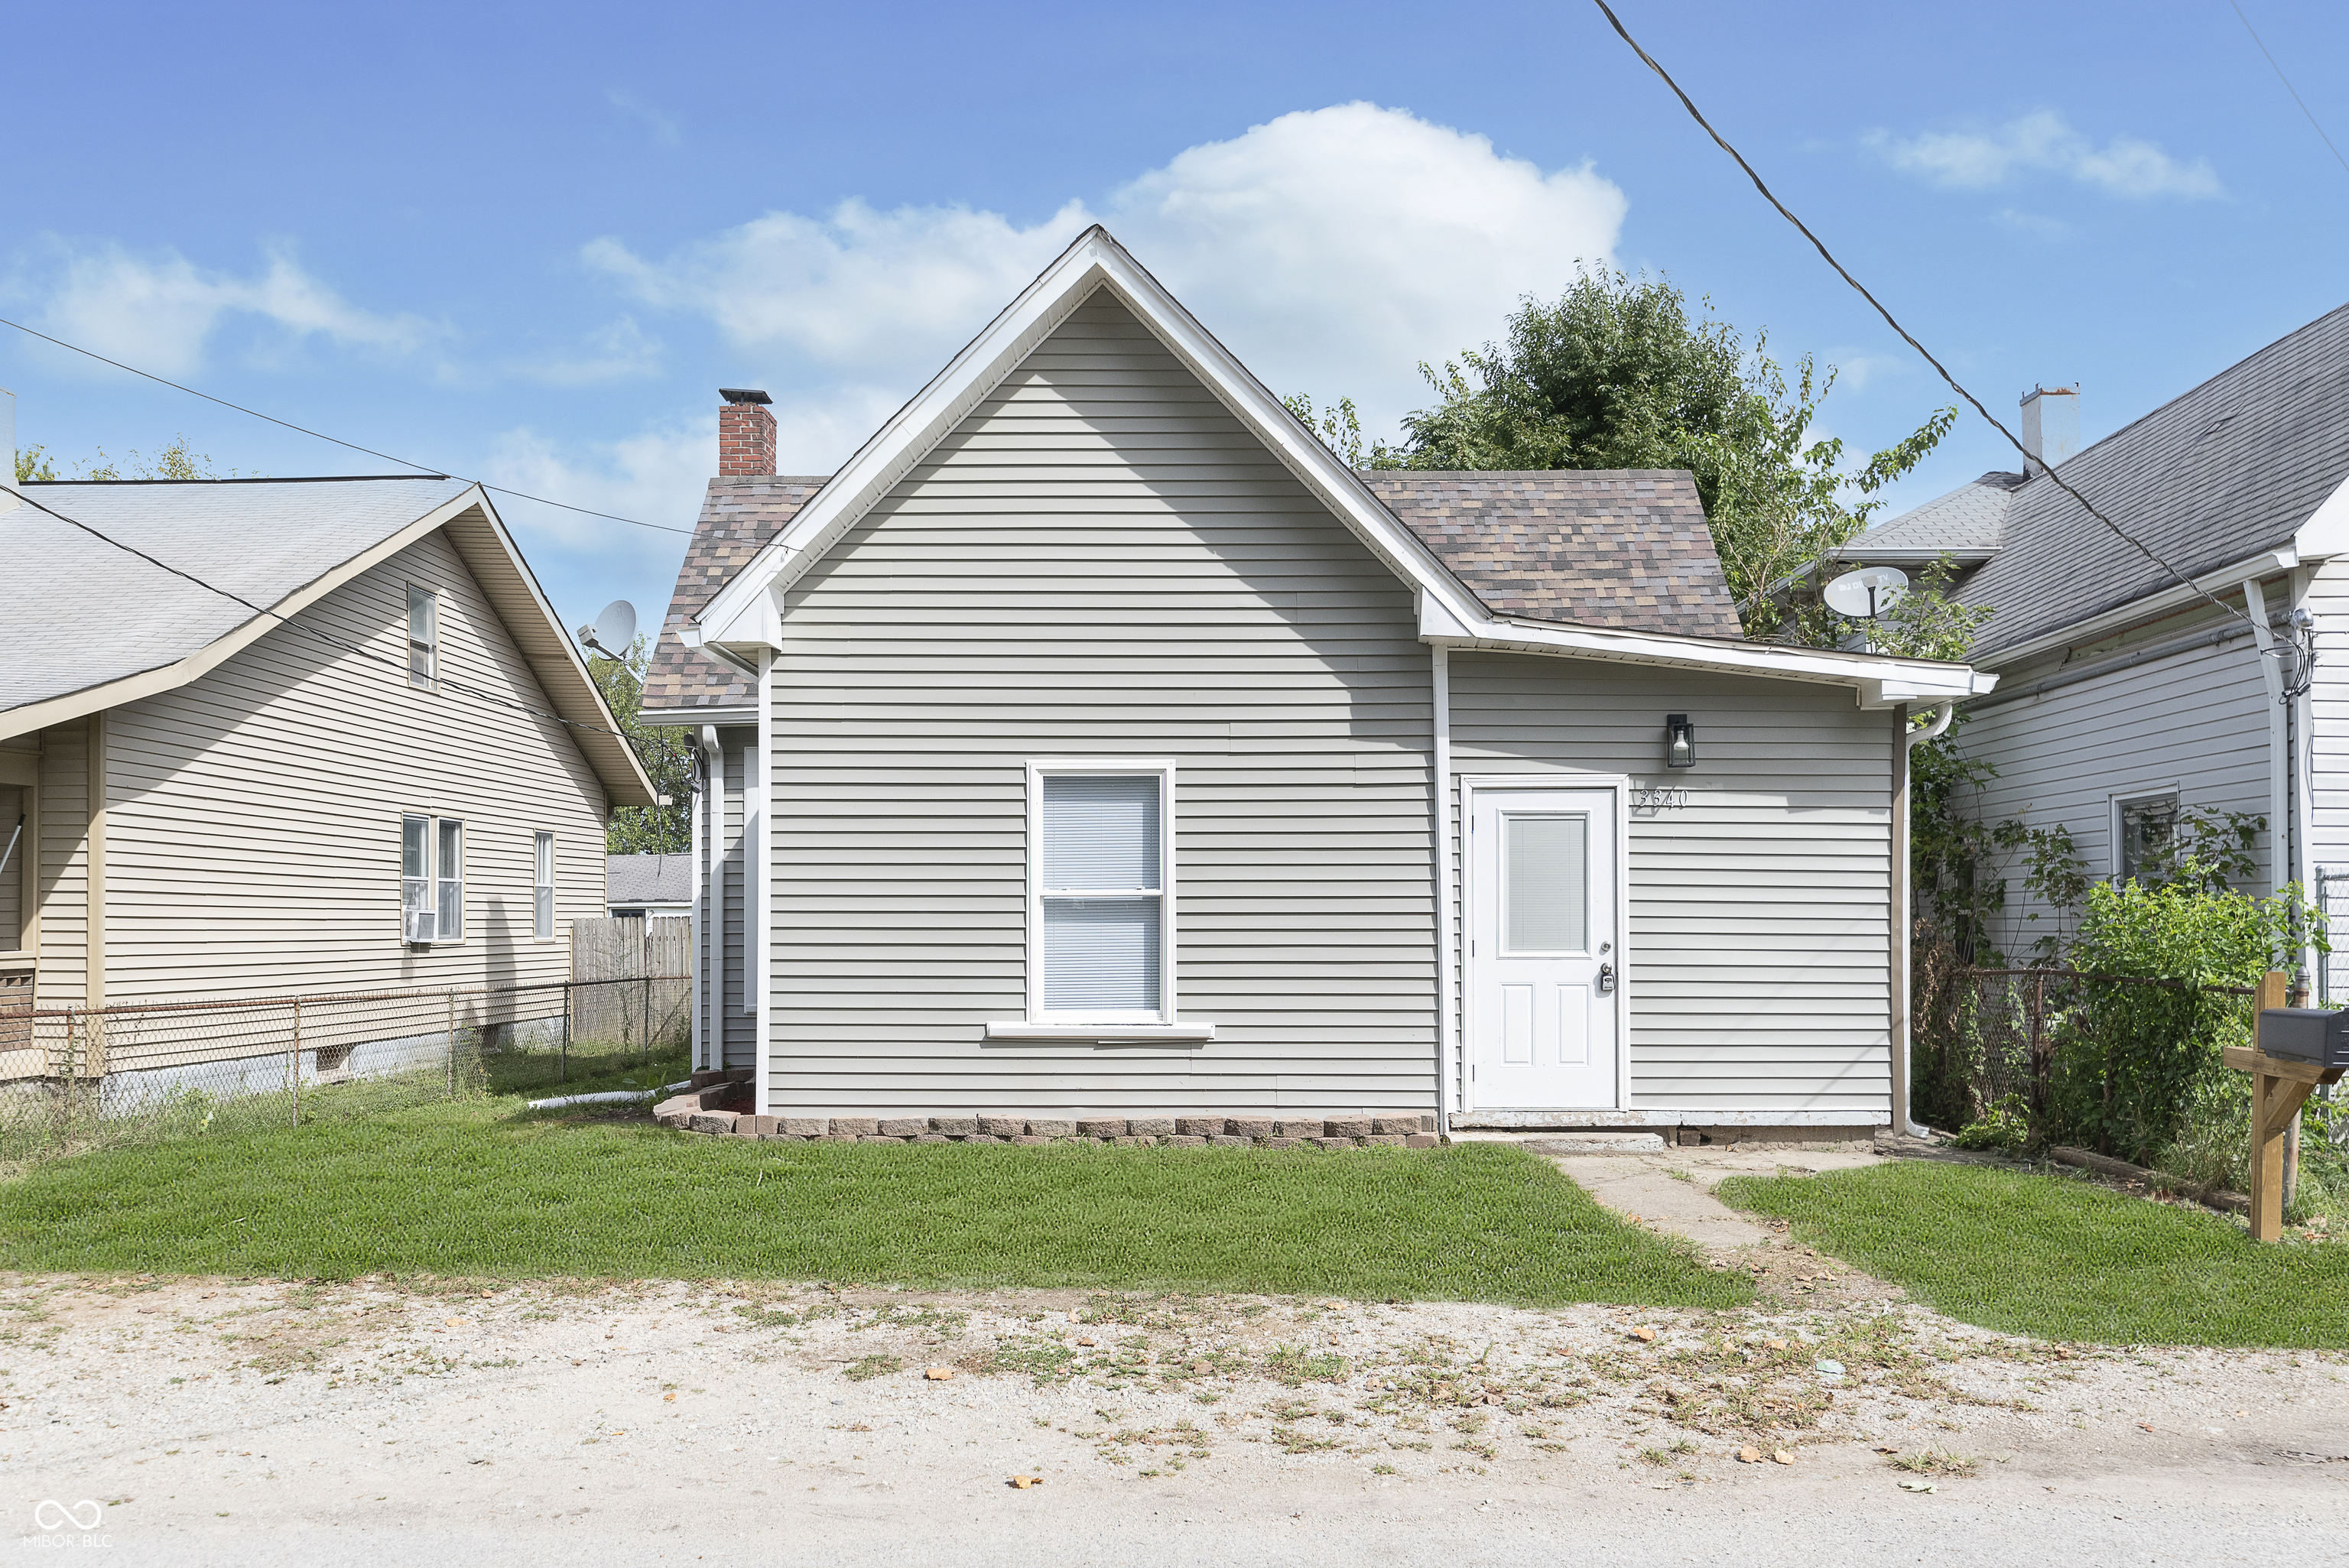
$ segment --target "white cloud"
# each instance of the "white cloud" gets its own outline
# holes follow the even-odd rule
[[[1413,366],[1492,338],[1520,295],[1559,292],[1578,261],[1609,261],[1627,204],[1620,190],[1585,166],[1552,171],[1497,153],[1487,139],[1359,102],[1287,115],[1226,141],[1195,146],[1110,194],[1100,217],[1205,323],[1278,392],[1350,393],[1380,427],[1424,400]],[[900,399],[939,366],[1097,215],[1078,199],[1032,226],[961,206],[904,207],[885,213],[853,198],[822,217],[775,212],[653,261],[607,239],[588,245],[585,257],[656,306],[703,314],[742,348],[782,351],[809,364],[796,381],[841,386],[856,401]],[[869,426],[814,464],[835,464]]]
[[[353,304],[304,269],[286,247],[271,247],[260,273],[243,276],[200,268],[173,250],[143,256],[112,243],[87,248],[57,247],[62,256],[40,318],[45,328],[68,342],[163,375],[186,375],[201,366],[207,342],[226,319],[239,315],[260,319],[297,338],[317,335],[341,346],[403,355],[426,347],[446,330],[417,315],[380,315]]]
[[[2118,135],[2098,148],[2054,111],[2041,110],[2018,117],[1992,132],[1940,132],[1903,139],[1878,130],[1866,139],[1896,168],[1921,175],[1940,185],[1990,190],[2025,173],[2052,173],[2125,197],[2217,198],[2224,191],[2207,159],[2186,163],[2171,158],[2153,142]]]

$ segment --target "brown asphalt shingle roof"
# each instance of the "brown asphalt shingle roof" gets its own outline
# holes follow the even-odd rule
[[[825,476],[739,476],[712,479],[647,675],[643,702],[645,708],[661,711],[754,706],[750,682],[742,675],[682,645],[677,632],[788,522],[825,481]]]
[[[1470,471],[1381,470],[1361,475],[1374,493],[1495,614],[1586,625],[1736,639],[1744,634],[1692,475],[1681,469]]]

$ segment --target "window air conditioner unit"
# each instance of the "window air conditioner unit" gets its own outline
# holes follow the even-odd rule
[[[428,910],[411,910],[405,913],[405,934],[407,942],[415,944],[429,944],[434,941],[436,934],[436,919],[434,912]]]

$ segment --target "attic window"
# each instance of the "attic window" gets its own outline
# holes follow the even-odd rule
[[[408,588],[409,670],[411,687],[431,689],[437,679],[437,594],[431,590],[411,584]]]

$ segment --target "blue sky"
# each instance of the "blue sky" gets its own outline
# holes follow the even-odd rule
[[[1557,294],[1579,257],[1662,270],[1786,356],[1807,348],[1845,371],[1823,422],[1861,450],[1896,440],[1947,397],[1925,367],[1823,266],[1585,5],[811,6],[776,0],[756,6],[40,6],[12,16],[10,201],[0,229],[4,313],[133,364],[380,450],[602,511],[688,527],[714,461],[716,386],[762,385],[776,396],[787,472],[833,467],[1086,222],[1103,220],[1278,391],[1355,395],[1378,426],[1419,403],[1413,366],[1495,335],[1517,295]],[[2092,439],[2342,302],[2349,181],[2223,0],[2070,6],[1624,3],[1624,19],[1857,273],[1997,411],[2036,381],[2080,380]],[[18,435],[72,467],[186,438],[222,468],[274,474],[381,471],[385,465],[81,362],[0,328],[0,384],[18,393]],[[572,624],[619,595],[657,618],[683,539],[508,500],[501,507]],[[2349,149],[2349,11],[2291,0],[2241,0],[2303,98]],[[2013,460],[1971,418],[1894,499],[1897,508]]]

